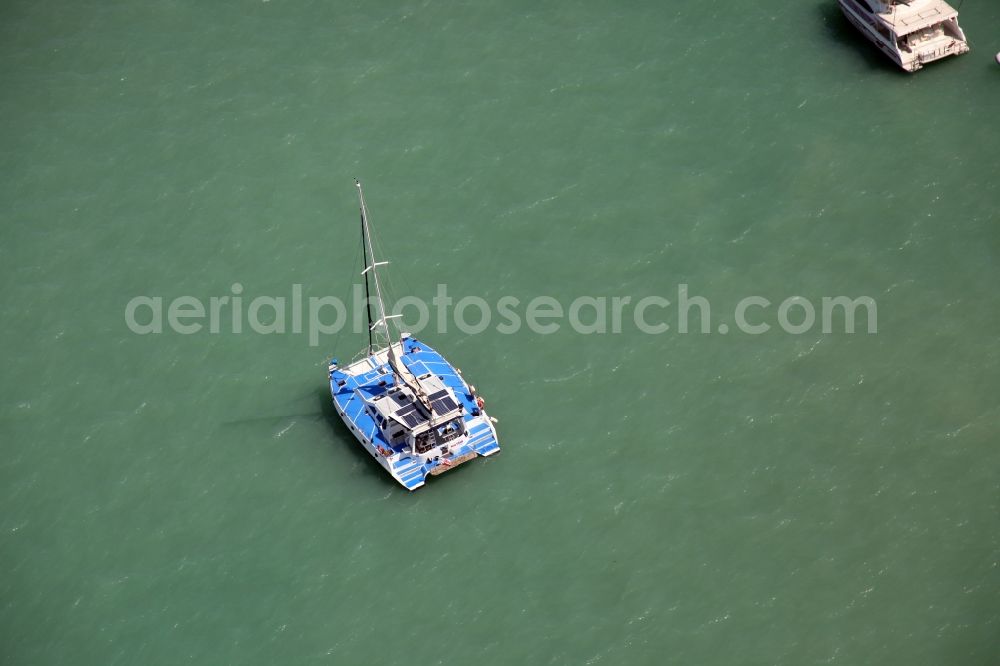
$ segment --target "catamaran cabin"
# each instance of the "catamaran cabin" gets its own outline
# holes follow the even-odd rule
[[[381,431],[384,438],[393,449],[402,447],[417,455],[432,455],[447,454],[448,444],[465,434],[465,426],[461,404],[439,378],[429,373],[416,378],[427,397],[427,404],[420,400],[410,388],[404,385],[393,385],[367,401],[367,409]]]

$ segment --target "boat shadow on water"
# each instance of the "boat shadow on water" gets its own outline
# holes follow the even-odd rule
[[[395,489],[400,487],[390,478],[386,477],[384,470],[357,442],[335,410],[328,389],[322,387],[303,395],[302,400],[309,400],[312,395],[318,403],[315,411],[254,416],[226,421],[220,425],[229,428],[251,428],[260,435],[266,430],[271,431],[271,437],[280,437],[298,421],[310,421],[317,422],[328,433],[330,450],[335,456],[333,463],[339,468],[348,470],[345,474],[357,474],[360,469],[364,475],[377,477],[379,484]]]
[[[910,75],[882,53],[855,28],[845,16],[836,2],[832,0],[827,0],[817,5],[817,13],[823,28],[823,36],[830,42],[837,45],[847,58],[848,51],[857,62],[864,63],[869,71],[879,71],[893,74],[907,79]]]

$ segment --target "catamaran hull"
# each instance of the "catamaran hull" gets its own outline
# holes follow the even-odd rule
[[[497,442],[496,430],[488,416],[480,421],[485,426],[480,429],[488,434],[487,438],[480,437],[475,447],[470,442],[471,438],[467,437],[454,444],[455,450],[466,451],[451,458],[446,464],[439,461],[405,464],[406,458],[400,459],[404,464],[398,466],[396,461],[378,450],[372,440],[366,437],[356,428],[350,425],[350,420],[343,410],[337,406],[338,414],[367,453],[377,462],[398,482],[411,492],[425,485],[428,476],[438,476],[478,457],[489,457],[499,452],[499,446],[482,446],[490,441]],[[476,450],[477,447],[487,449],[481,453]]]
[[[378,384],[378,379],[371,374],[375,368],[385,363],[385,359],[375,356],[357,362],[341,370],[331,363],[330,376],[331,393],[336,411],[350,431],[366,451],[398,482],[411,491],[423,486],[428,476],[435,476],[476,458],[492,456],[499,451],[498,437],[492,420],[477,402],[472,390],[458,371],[434,350],[413,338],[406,338],[404,356],[408,365],[420,374],[424,371],[433,372],[451,389],[463,405],[465,433],[460,437],[448,443],[449,455],[429,454],[417,455],[398,446],[393,448],[385,441],[376,423],[364,409],[355,392],[357,388],[368,389]]]

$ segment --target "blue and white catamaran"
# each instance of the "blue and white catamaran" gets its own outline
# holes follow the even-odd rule
[[[378,269],[389,262],[376,261],[361,184],[356,181],[360,203],[362,240],[369,334],[368,345],[353,362],[343,367],[334,359],[329,362],[329,380],[335,408],[356,439],[397,481],[411,491],[423,486],[428,476],[439,474],[479,456],[490,456],[500,451],[494,421],[484,410],[484,402],[456,368],[437,352],[398,328],[394,316],[386,310]]]

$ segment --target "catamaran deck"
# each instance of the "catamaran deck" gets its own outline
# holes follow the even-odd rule
[[[446,462],[425,460],[409,454],[409,449],[405,443],[390,444],[385,438],[376,421],[365,408],[365,403],[359,396],[359,392],[370,398],[386,393],[398,384],[382,352],[351,364],[345,370],[364,364],[371,368],[368,372],[354,375],[335,371],[339,379],[331,377],[331,386],[333,397],[351,431],[360,433],[375,446],[392,451],[388,461],[393,475],[405,486],[411,490],[423,485],[426,477],[462,463],[477,455],[488,456],[500,450],[494,430],[486,415],[481,413],[466,382],[440,354],[422,342],[410,337],[403,341],[399,359],[416,377],[429,373],[439,378],[453,392],[461,404],[468,438],[462,446],[453,450],[451,459]]]

